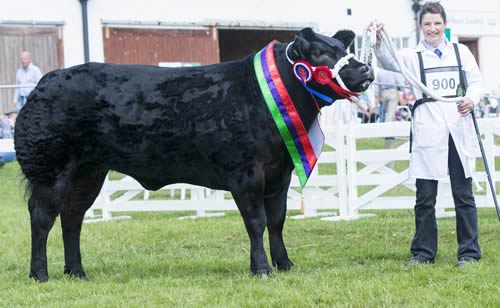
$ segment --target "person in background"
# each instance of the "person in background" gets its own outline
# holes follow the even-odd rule
[[[18,111],[18,109],[16,108],[11,108],[5,112],[5,116],[6,116],[10,126],[11,127],[12,135],[14,135],[15,129],[15,125],[17,117]]]
[[[424,37],[415,49],[407,49],[399,51],[403,64],[438,96],[463,97],[460,101],[451,103],[435,100],[426,96],[419,88],[413,88],[417,100],[413,107],[412,132],[410,146],[410,157],[409,176],[416,179],[415,232],[411,245],[411,257],[405,264],[406,268],[421,264],[433,263],[437,255],[438,233],[435,210],[438,182],[449,176],[456,213],[456,234],[458,245],[456,266],[461,267],[477,261],[482,257],[478,239],[478,222],[477,211],[472,189],[472,179],[474,175],[475,159],[473,155],[477,142],[471,114],[475,104],[479,103],[482,91],[482,79],[477,63],[469,49],[464,44],[453,44],[445,38],[444,31],[446,24],[446,12],[439,2],[427,2],[421,8],[419,15],[419,25]],[[378,34],[375,55],[384,68],[397,71],[399,66],[391,56],[385,45],[381,45]],[[378,31],[383,30],[383,24],[375,21],[369,25],[375,25]]]
[[[398,110],[396,113],[396,120],[399,121],[410,121],[411,119],[411,108],[415,100],[413,95],[411,92],[411,90],[408,85],[405,85],[405,87],[399,91],[400,97],[398,108]]]
[[[5,114],[5,116],[0,116],[0,139],[13,139],[14,135],[14,130],[15,122],[17,115],[17,109],[9,109]],[[2,167],[5,163],[13,161],[16,159],[15,152],[0,152],[0,167]]]
[[[376,81],[375,94],[380,104],[380,106],[383,111],[380,115],[380,122],[388,122],[395,121],[396,112],[400,97],[399,93],[399,89],[402,89],[404,86],[404,80],[403,76],[399,73],[387,70],[380,68],[376,74]]]
[[[478,110],[474,112],[476,112],[476,117],[484,118],[485,117],[489,117],[490,107],[490,98],[486,95],[481,98]]]
[[[491,93],[491,94],[489,97],[489,108],[490,108],[489,112],[495,114],[498,116],[500,109],[499,105],[498,107],[499,99],[499,98],[496,91],[494,89]]]
[[[359,98],[359,102],[356,104],[358,107],[358,118],[362,119],[361,120],[361,123],[374,123],[376,120],[377,115],[377,111],[375,103],[370,98],[368,91],[364,91],[366,92],[362,92]]]
[[[21,67],[17,70],[16,77],[16,85],[21,87],[17,87],[15,92],[14,99],[14,103],[18,110],[20,110],[26,104],[26,100],[29,94],[36,85],[41,78],[42,77],[42,73],[40,69],[32,63],[31,54],[27,51],[23,51],[21,54]]]

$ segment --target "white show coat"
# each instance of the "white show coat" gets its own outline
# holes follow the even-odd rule
[[[438,180],[448,177],[448,139],[451,134],[464,169],[465,177],[470,177],[474,174],[475,161],[473,155],[474,149],[478,144],[472,120],[470,115],[463,117],[458,111],[455,103],[437,102],[427,102],[417,107],[414,113],[414,118],[412,122],[412,128],[413,140],[409,171],[409,176],[414,178]],[[400,55],[406,67],[420,80],[420,70],[417,52],[421,52],[425,68],[451,66],[458,66],[452,42],[448,42],[440,58],[431,50],[427,49],[421,41],[415,49],[405,49],[400,51]],[[480,101],[482,90],[482,77],[476,62],[472,54],[464,44],[458,44],[462,67],[466,74],[467,82],[466,96],[476,104]],[[391,58],[387,48],[383,46],[374,50],[377,58],[384,68],[388,70],[399,71],[398,64]],[[422,93],[420,89],[413,88],[417,100],[422,98]],[[432,90],[432,86],[427,80],[427,87]]]

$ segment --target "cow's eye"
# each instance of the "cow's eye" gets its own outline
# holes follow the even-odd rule
[[[313,49],[311,53],[312,56],[318,58],[321,56],[321,51],[318,49]]]

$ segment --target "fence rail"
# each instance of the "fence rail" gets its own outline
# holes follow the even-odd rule
[[[5,111],[10,109],[16,106],[14,103],[14,98],[15,90],[21,88],[33,88],[37,85],[33,84],[19,85],[14,85],[0,84],[0,115],[3,115]]]
[[[409,123],[397,122],[366,124],[344,123],[340,121],[334,126],[327,127],[324,131],[326,144],[333,149],[323,153],[305,188],[299,193],[299,179],[293,175],[288,196],[288,209],[304,211],[302,217],[310,217],[321,216],[323,210],[337,210],[339,215],[338,219],[350,219],[359,217],[359,210],[388,209],[406,209],[413,208],[415,195],[391,197],[383,196],[387,191],[399,185],[403,185],[411,191],[415,191],[414,181],[407,176],[407,167],[397,170],[390,166],[393,161],[409,162],[408,144],[403,139],[408,137]],[[129,177],[118,180],[110,180],[108,176],[96,201],[87,214],[91,218],[97,218],[96,209],[101,211],[100,217],[105,220],[114,218],[116,212],[149,211],[197,211],[195,217],[213,216],[209,211],[221,211],[238,210],[234,202],[229,196],[228,192],[212,190],[188,184],[175,184],[166,186],[161,189],[165,196],[174,192],[180,193],[181,197],[155,200],[150,200],[150,192],[145,190],[138,182]],[[500,146],[495,144],[495,137],[500,136],[500,123],[495,119],[478,119],[478,121],[493,182],[500,178],[500,172],[495,164],[495,159],[500,157]],[[371,149],[361,150],[356,148],[356,144],[359,139],[388,138],[402,138],[401,144],[392,149]],[[449,180],[439,181],[439,191],[437,203],[437,212],[443,214],[446,208],[454,208]],[[493,207],[491,192],[486,182],[487,178],[485,172],[476,172],[478,179],[486,190],[486,194],[475,194],[477,207]],[[0,139],[0,152],[14,152],[13,139]],[[318,172],[325,164],[336,167],[336,172]],[[482,160],[479,149],[475,153],[476,159]],[[359,192],[363,187],[372,187],[369,191]]]
[[[413,208],[415,195],[391,197],[383,195],[400,184],[415,192],[414,180],[408,177],[407,167],[398,170],[391,166],[393,161],[402,161],[407,165],[409,160],[408,145],[404,140],[409,134],[409,122],[396,122],[365,124],[350,122],[346,124],[339,120],[333,125],[324,129],[326,143],[332,150],[322,154],[314,171],[305,188],[300,192],[298,178],[293,175],[288,196],[288,209],[301,210],[305,213],[299,217],[313,217],[322,215],[320,211],[329,210],[338,210],[338,217],[325,219],[351,219],[360,217],[359,210],[386,209],[400,209]],[[228,193],[224,191],[215,191],[187,184],[176,184],[163,187],[163,191],[184,191],[184,197],[173,200],[149,200],[149,193],[142,188],[139,183],[129,177],[119,180],[106,180],[100,195],[87,215],[94,218],[95,210],[102,210],[102,219],[113,219],[113,212],[140,211],[197,211],[196,217],[206,216],[207,211],[220,211],[237,210],[234,200],[228,198]],[[500,136],[500,123],[495,119],[478,119],[478,123],[483,136],[483,141],[493,180],[500,178],[500,174],[495,165],[495,158],[500,157],[500,146],[495,145],[495,136]],[[361,139],[372,139],[374,138],[399,138],[401,143],[394,149],[373,149],[361,150],[356,148],[356,143]],[[440,181],[437,208],[438,213],[443,214],[445,209],[454,208],[449,181]],[[486,191],[486,195],[479,194],[475,196],[478,207],[493,207],[491,193],[487,185],[485,171],[476,173]],[[336,167],[336,172],[318,172],[325,164]],[[482,159],[479,150],[475,154],[477,159]],[[113,197],[118,193],[122,193],[121,197]],[[142,192],[142,200],[137,200]],[[366,191],[368,185],[371,189]]]

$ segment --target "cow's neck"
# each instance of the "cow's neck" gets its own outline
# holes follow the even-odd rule
[[[301,83],[296,79],[293,73],[291,64],[287,60],[285,54],[286,44],[276,44],[274,47],[275,60],[280,74],[283,81],[303,122],[306,129],[309,129],[315,119],[316,119],[319,112],[315,102],[313,100],[311,94],[305,90]]]

